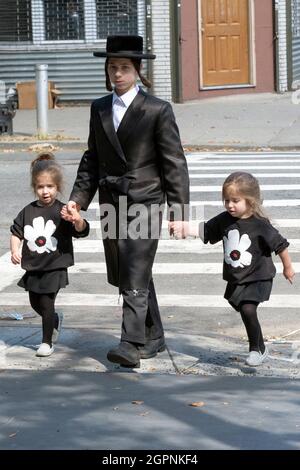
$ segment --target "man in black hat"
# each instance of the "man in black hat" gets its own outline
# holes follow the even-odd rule
[[[162,219],[161,214],[157,209],[166,201],[169,207],[176,207],[172,217],[180,220],[184,218],[183,207],[189,203],[189,182],[187,166],[173,112],[170,104],[146,93],[136,85],[138,77],[146,87],[151,87],[151,83],[141,74],[141,59],[154,59],[155,55],[143,52],[143,38],[139,36],[108,36],[106,51],[94,52],[95,57],[106,57],[105,69],[107,90],[115,92],[93,102],[91,107],[90,130],[87,150],[82,157],[68,206],[71,221],[74,207],[86,210],[98,189],[100,207],[113,207],[116,215],[116,229],[114,234],[110,233],[109,221],[107,229],[107,213],[101,215],[102,232],[109,236],[103,236],[103,240],[107,269],[108,282],[118,287],[123,299],[123,319],[120,345],[109,351],[107,357],[112,362],[131,367],[139,367],[141,359],[146,359],[154,356],[165,349],[165,339],[152,277],[152,268],[157,248]],[[129,228],[141,222],[148,235],[136,237],[136,232],[133,236]],[[155,236],[151,232],[151,219],[154,213],[158,214]],[[143,206],[139,212],[133,212],[138,204]],[[125,217],[125,237],[124,226],[120,222]],[[125,212],[122,197],[126,199]]]

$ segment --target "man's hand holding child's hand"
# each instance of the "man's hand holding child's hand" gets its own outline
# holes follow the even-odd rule
[[[69,201],[67,205],[64,205],[61,211],[61,217],[65,220],[74,223],[79,220],[80,220],[81,217],[79,212],[81,208],[77,203],[73,201]]]
[[[74,225],[76,221],[80,220],[81,216],[76,207],[69,208],[65,205],[64,205],[61,211],[61,217],[65,220],[73,223]]]
[[[80,212],[80,206],[71,200],[68,204],[69,205],[64,205],[61,211],[61,217],[65,220],[74,224],[76,232],[81,232],[85,229],[86,225],[86,224],[85,220],[81,217],[79,210]]]
[[[190,232],[189,222],[179,221],[172,221],[174,222],[169,222],[169,231],[170,235],[173,235],[175,239],[183,239],[192,234]]]

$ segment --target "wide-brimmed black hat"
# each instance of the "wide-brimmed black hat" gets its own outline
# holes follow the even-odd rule
[[[94,52],[93,55],[97,57],[126,58],[149,59],[155,59],[156,55],[148,53],[143,53],[143,37],[135,35],[115,35],[107,37],[106,51],[102,51]]]

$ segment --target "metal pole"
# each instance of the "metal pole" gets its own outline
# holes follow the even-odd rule
[[[280,93],[280,87],[279,66],[279,28],[278,7],[278,0],[274,0],[274,11],[273,21],[274,27],[274,33],[273,37],[274,45],[274,51],[275,71],[274,69],[275,75],[275,89],[277,93]]]
[[[288,90],[290,91],[292,90],[293,78],[293,44],[292,23],[292,2],[287,0],[286,4],[287,14],[286,13],[287,23],[287,57],[288,79]]]
[[[46,137],[48,133],[48,65],[44,64],[37,64],[36,67],[36,84],[37,118],[37,132],[39,137],[42,138]]]
[[[171,29],[171,44],[172,84],[172,94],[173,102],[178,103],[183,103],[182,88],[182,58],[181,41],[182,43],[181,34],[181,1],[175,1],[170,3]]]
[[[5,104],[6,102],[6,89],[5,82],[1,80],[0,81],[0,104]]]
[[[145,5],[146,3],[146,49],[148,53],[152,53],[153,46],[152,41],[153,41],[152,28],[152,0],[146,0]],[[153,60],[148,60],[147,65],[147,73],[148,79],[152,84],[153,87]],[[154,86],[152,89],[153,94],[153,90]]]

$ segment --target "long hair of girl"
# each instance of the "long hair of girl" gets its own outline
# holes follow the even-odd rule
[[[269,219],[262,206],[263,201],[261,195],[259,183],[256,177],[249,173],[245,172],[234,172],[227,177],[223,184],[222,193],[222,198],[224,202],[231,186],[234,186],[236,191],[245,199],[251,208],[253,215],[259,218]]]

